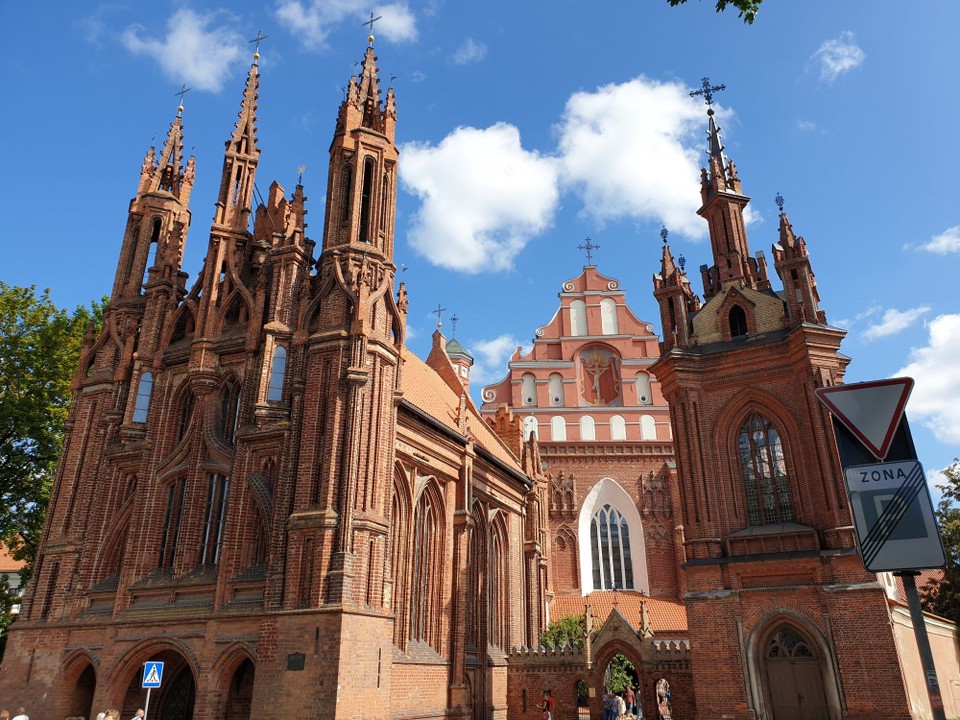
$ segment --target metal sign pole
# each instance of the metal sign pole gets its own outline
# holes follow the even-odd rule
[[[931,707],[934,720],[945,720],[945,714],[934,662],[916,584],[917,571],[905,571],[896,571],[894,575],[901,577],[904,586],[917,643]]]
[[[152,688],[146,688],[148,689],[144,710],[144,720],[146,720],[148,715],[150,699],[150,696]]]

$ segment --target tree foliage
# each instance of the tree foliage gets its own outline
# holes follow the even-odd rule
[[[9,285],[0,281],[0,501],[0,540],[9,547],[15,559],[27,564],[21,576],[25,582],[32,568],[55,471],[62,445],[63,428],[71,397],[71,380],[76,370],[87,325],[92,322],[98,326],[102,321],[103,302],[69,312],[52,303],[48,289],[38,296],[35,287],[28,288]],[[4,591],[1,603],[8,607],[11,600]]]
[[[608,667],[608,677],[607,681],[609,689],[615,693],[619,693],[624,691],[628,685],[636,687],[637,683],[636,679],[637,675],[634,665],[622,654],[617,654],[611,660]]]
[[[716,11],[721,12],[725,10],[727,6],[731,6],[739,11],[739,16],[745,24],[753,24],[759,11],[762,0],[716,0]],[[685,4],[688,0],[668,0],[671,6],[676,6],[681,4]]]
[[[574,645],[579,645],[583,643],[586,632],[586,623],[585,614],[567,616],[551,621],[546,630],[541,634],[540,641],[542,645],[550,645],[559,647],[565,644]]]
[[[943,471],[946,482],[939,486],[943,494],[936,509],[936,513],[946,557],[946,565],[942,579],[929,580],[920,590],[921,599],[924,609],[949,619],[960,625],[960,457],[952,465]]]

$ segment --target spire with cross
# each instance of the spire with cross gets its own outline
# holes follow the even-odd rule
[[[452,325],[452,336],[455,340],[456,332],[456,326],[460,318],[455,314],[450,317],[450,321]]]
[[[701,89],[689,92],[690,97],[703,96],[705,102],[708,107],[708,115],[712,116],[714,112],[712,108],[713,100],[713,93],[725,90],[725,85],[721,85],[711,86],[710,81],[708,77],[703,77]]]
[[[248,41],[251,44],[256,43],[255,51],[253,56],[254,64],[258,64],[260,56],[259,51],[261,41],[270,37],[267,35],[263,35],[259,29],[258,32],[257,37]]]
[[[591,238],[587,237],[585,243],[577,246],[577,250],[578,249],[586,251],[587,262],[587,266],[593,266],[592,255],[592,251],[600,248],[600,246],[596,244],[593,244]]]
[[[442,304],[438,303],[437,309],[431,312],[431,314],[437,314],[438,318],[437,326],[439,330],[442,326],[442,313],[448,309],[443,307],[442,308]]]
[[[374,13],[372,11],[370,15],[370,20],[367,21],[361,24],[370,28],[369,32],[368,41],[371,46],[373,45],[374,37],[373,30],[374,32],[374,23],[382,19],[382,16],[374,17]]]
[[[178,111],[178,117],[182,114],[184,108],[183,105],[183,99],[186,93],[190,92],[192,88],[188,88],[184,83],[179,91],[173,95],[179,96]]]

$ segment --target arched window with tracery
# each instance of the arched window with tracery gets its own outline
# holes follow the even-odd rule
[[[604,504],[594,515],[591,522],[590,534],[593,576],[593,587],[598,590],[619,589],[617,590],[634,589],[633,568],[631,553],[629,528],[627,521],[616,508],[609,504]]]
[[[754,412],[741,427],[738,439],[738,451],[741,463],[748,520],[751,525],[765,525],[793,521],[792,502],[782,443],[778,432],[767,419]]]
[[[439,498],[428,484],[422,493],[415,507],[413,517],[413,541],[412,545],[409,616],[409,639],[424,642],[438,649],[437,619],[439,615],[440,557],[442,509]]]
[[[501,524],[496,524],[491,528],[490,537],[489,557],[487,585],[488,596],[487,600],[488,616],[488,643],[494,647],[505,648],[508,643],[508,622],[507,601],[509,590],[506,549],[508,545],[506,541],[504,529]]]

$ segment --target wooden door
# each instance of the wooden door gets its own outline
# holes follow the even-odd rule
[[[830,717],[827,705],[819,658],[815,656],[806,642],[790,628],[784,628],[775,634],[771,641],[766,662],[767,689],[770,700],[773,720],[825,720]]]

